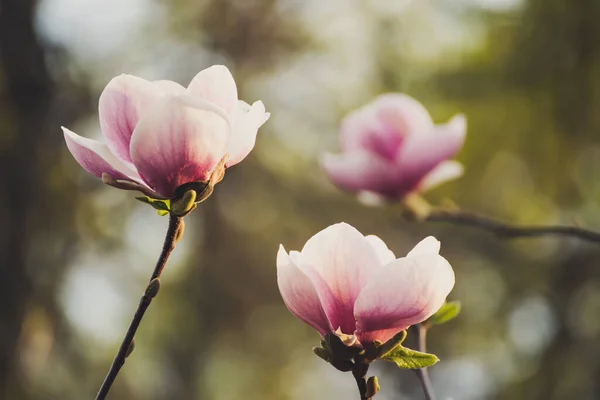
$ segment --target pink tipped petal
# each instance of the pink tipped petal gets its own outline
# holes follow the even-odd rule
[[[341,188],[351,192],[368,191],[378,193],[384,196],[393,196],[399,192],[410,190],[411,188],[405,184],[402,171],[400,171],[396,165],[373,154],[365,152],[352,152],[338,155],[326,154],[323,160],[323,166],[325,170],[332,182]]]
[[[370,105],[350,114],[342,123],[340,134],[341,145],[344,151],[353,151],[358,150],[372,152],[386,159],[393,160],[396,156],[403,141],[402,133],[393,127],[384,123],[376,117],[376,110],[373,105]]]
[[[245,158],[253,148],[255,144],[257,132],[261,125],[266,122],[271,114],[265,113],[265,107],[261,101],[257,101],[251,106],[239,100],[238,109],[233,126],[233,130],[231,139],[228,150],[229,158],[226,164],[228,167],[237,164]]]
[[[113,154],[104,143],[94,140],[82,137],[67,129],[62,127],[66,143],[69,150],[75,159],[86,171],[95,176],[101,178],[103,173],[106,173],[118,180],[125,180],[139,182],[140,180],[136,171],[131,167],[126,164]]]
[[[433,122],[428,112],[422,104],[410,96],[403,94],[390,93],[379,96],[374,102],[372,106],[375,108],[377,115],[381,122],[397,131],[402,136],[425,133],[431,130],[434,126]]]
[[[384,265],[396,259],[394,253],[390,250],[388,248],[384,241],[379,238],[378,236],[374,235],[369,235],[365,237],[365,238],[371,245],[375,250],[379,258],[380,265]]]
[[[381,266],[378,254],[368,240],[358,231],[350,225],[340,222],[321,231],[308,240],[301,252],[302,261],[313,267],[327,284],[335,301],[335,312],[330,314],[326,308],[327,315],[334,328],[341,327],[343,333],[350,334],[354,332],[355,325],[353,316],[354,302],[362,289],[373,275]],[[318,293],[320,288],[316,287]]]
[[[439,241],[433,236],[429,236],[419,242],[407,255],[408,258],[428,254],[439,254],[440,249],[441,245]]]
[[[124,161],[131,162],[130,151],[130,144],[131,136],[142,114],[146,110],[160,98],[162,92],[152,83],[141,78],[123,74],[112,79],[101,94],[99,101],[99,117],[102,132],[106,139],[109,148]]]
[[[441,163],[456,154],[462,146],[464,142],[466,131],[465,121],[464,117],[459,115],[446,124],[438,126],[429,132],[418,135],[412,135],[406,139],[397,159],[397,163],[404,173],[406,182],[415,188],[422,179]]]
[[[131,140],[131,154],[134,164],[145,181],[162,196],[171,197],[178,186],[187,183],[207,180],[215,167],[225,154],[230,135],[230,127],[226,118],[222,111],[210,103],[185,96],[167,96],[152,107],[138,123]]]
[[[346,151],[360,150],[364,149],[366,140],[369,133],[375,130],[379,125],[375,112],[372,106],[368,105],[348,114],[341,123],[340,132],[340,143],[343,150]]]
[[[290,251],[289,256],[294,265],[304,273],[310,280],[315,289],[320,301],[321,306],[324,311],[326,316],[336,316],[344,314],[344,305],[340,303],[319,271],[318,271],[311,265],[307,261],[300,252],[294,251]],[[335,327],[330,324],[331,330],[334,330],[340,327],[339,323]],[[338,322],[335,319],[334,322]]]
[[[186,90],[182,85],[173,81],[167,80],[158,80],[151,83],[156,86],[163,94],[168,95],[184,94]]]
[[[448,161],[444,161],[436,167],[428,174],[423,179],[420,184],[420,191],[428,190],[438,186],[441,184],[451,180],[456,179],[462,176],[464,171],[462,164],[453,160]]]
[[[199,97],[218,106],[225,111],[226,115],[233,121],[237,112],[238,102],[237,86],[229,70],[224,65],[215,65],[201,71],[196,75],[188,86],[187,90],[190,95]]]
[[[449,263],[442,257],[436,254],[424,254],[395,260],[379,270],[362,291],[356,302],[355,313],[358,334],[361,341],[379,340],[384,342],[391,338],[394,334],[410,326],[425,320],[435,313],[441,306],[454,285],[454,273]]]
[[[322,307],[318,296],[313,285],[308,277],[295,265],[282,246],[280,246],[277,256],[277,282],[283,299],[287,307],[292,314],[317,330],[324,337],[331,329],[329,322]]]

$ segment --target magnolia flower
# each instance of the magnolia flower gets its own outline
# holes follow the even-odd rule
[[[258,101],[251,106],[238,99],[236,83],[226,66],[213,66],[198,73],[186,88],[172,81],[149,81],[130,75],[121,75],[112,79],[101,94],[99,102],[99,112],[100,126],[106,143],[82,137],[63,127],[66,143],[73,156],[86,171],[118,187],[137,189],[154,198],[172,198],[178,188],[182,185],[208,181],[221,162],[221,169],[237,164],[247,156],[254,146],[258,128],[268,119],[263,103]]]
[[[385,342],[401,331],[428,318],[438,310],[453,287],[455,279],[453,269],[447,261],[439,255],[440,243],[433,237],[428,237],[415,246],[406,257],[397,258],[377,236],[364,236],[349,224],[339,223],[326,228],[308,240],[301,252],[292,251],[288,254],[281,245],[277,257],[277,273],[279,289],[287,307],[294,315],[317,330],[323,337],[330,332],[347,339],[347,335],[354,335],[359,342],[363,344],[377,340]]]
[[[463,144],[466,132],[466,121],[463,115],[454,116],[448,123],[441,125],[434,125],[428,112],[418,101],[404,94],[386,94],[378,97],[371,103],[349,114],[342,123],[340,137],[343,153],[338,155],[327,154],[324,159],[324,168],[333,183],[346,190],[371,197],[377,196],[384,199],[398,199],[414,192],[420,192],[462,175],[463,167],[459,162],[447,160],[456,154]]]

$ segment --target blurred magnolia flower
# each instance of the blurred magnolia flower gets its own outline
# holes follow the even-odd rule
[[[386,200],[400,199],[411,193],[421,192],[462,175],[463,167],[459,162],[447,160],[456,154],[463,144],[466,133],[466,121],[463,115],[456,115],[447,124],[435,125],[426,109],[418,101],[404,94],[385,94],[378,97],[371,103],[349,114],[342,123],[340,134],[340,141],[343,152],[337,155],[327,154],[323,162],[324,168],[332,181],[341,188],[351,192],[358,192],[362,198],[377,198]]]
[[[348,339],[347,335],[354,335],[359,342],[363,344],[376,340],[385,342],[401,331],[428,318],[438,310],[453,287],[455,279],[453,269],[447,261],[439,255],[440,243],[433,237],[428,237],[415,246],[406,257],[397,259],[378,236],[364,236],[349,224],[339,223],[326,228],[308,240],[301,252],[292,251],[288,254],[281,245],[277,257],[278,285],[285,304],[294,315],[317,330],[324,337],[329,333],[334,333],[344,340]]]
[[[172,198],[180,186],[209,181],[216,169],[218,176],[215,182],[222,178],[223,169],[238,163],[246,157],[254,146],[258,129],[269,117],[261,101],[255,102],[252,106],[238,99],[236,83],[226,66],[216,65],[199,72],[186,88],[173,81],[148,81],[135,76],[123,74],[112,79],[101,94],[99,102],[99,116],[101,129],[106,143],[82,137],[63,127],[64,136],[69,150],[80,165],[90,173],[117,187],[139,190],[153,198]]]

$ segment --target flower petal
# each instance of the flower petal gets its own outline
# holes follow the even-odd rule
[[[436,312],[441,306],[454,285],[454,273],[449,263],[441,256],[429,253],[398,259],[381,268],[360,293],[355,306],[355,315],[357,322],[357,334],[361,342],[377,340],[384,342],[391,338],[394,334],[414,324],[424,321]]]
[[[381,120],[384,124],[393,128],[403,136],[425,133],[430,131],[434,126],[433,122],[426,108],[417,100],[407,95],[398,93],[389,93],[378,96],[372,105],[376,111],[377,118]]]
[[[396,259],[394,253],[390,250],[382,239],[375,235],[369,235],[365,237],[375,250],[379,258],[380,264],[383,265],[387,264],[392,261]]]
[[[420,191],[423,191],[431,189],[445,182],[458,178],[463,175],[464,169],[461,163],[454,160],[447,161],[444,161],[436,167],[424,177],[420,184]]]
[[[238,108],[233,127],[232,135],[228,150],[229,158],[226,164],[228,167],[237,164],[245,158],[253,148],[255,144],[258,129],[268,120],[270,114],[265,112],[264,104],[260,101],[256,102],[251,106],[242,101],[239,101]]]
[[[185,94],[186,88],[176,82],[169,80],[158,80],[151,83],[160,89],[160,91],[164,94],[176,95],[177,94]]]
[[[394,197],[398,193],[410,190],[411,188],[405,181],[403,172],[394,164],[373,154],[361,151],[355,151],[338,155],[326,154],[323,160],[323,166],[325,170],[332,182],[341,188],[351,192],[365,191],[374,192],[386,196]]]
[[[151,107],[138,124],[131,139],[131,154],[134,164],[145,181],[162,196],[171,197],[179,186],[191,182],[206,181],[219,161],[224,157],[230,134],[230,127],[226,117],[219,108],[207,102],[185,96],[167,96]]]
[[[212,103],[223,109],[230,120],[234,121],[238,106],[238,98],[237,87],[233,77],[227,67],[220,65],[214,65],[199,72],[193,79],[187,88],[188,94],[202,98],[204,100]]]
[[[125,161],[131,162],[130,151],[130,142],[132,134],[140,118],[141,114],[159,99],[162,93],[156,85],[144,79],[130,75],[123,74],[112,79],[101,94],[99,101],[99,116],[102,132],[106,139],[108,146],[113,153]]]
[[[286,252],[284,248],[280,245],[277,257],[277,280],[280,292],[287,307],[292,314],[317,330],[323,337],[332,330],[326,316],[314,287],[310,280],[293,262]]]
[[[464,116],[458,115],[452,119],[449,123],[437,127],[429,132],[423,134],[408,136],[397,158],[397,163],[405,175],[406,182],[414,187],[428,174],[437,166],[441,163],[454,155],[463,145],[466,133],[466,122]]]
[[[378,254],[368,240],[358,231],[350,225],[340,222],[321,231],[308,240],[301,252],[302,261],[313,267],[329,288],[335,301],[335,306],[325,310],[333,328],[341,327],[343,333],[352,334],[355,328],[354,315],[353,317],[354,302],[362,289],[373,275],[381,266]],[[320,293],[320,287],[315,285],[316,290]]]
[[[127,165],[112,153],[104,143],[80,136],[66,128],[62,127],[66,143],[69,150],[75,159],[86,171],[95,176],[101,178],[103,173],[106,173],[118,180],[126,180],[141,183],[139,176],[133,167]]]
[[[436,238],[432,236],[428,236],[422,240],[408,253],[406,257],[411,258],[409,257],[414,257],[426,254],[439,254],[441,244]]]
[[[377,117],[377,110],[374,104],[369,105],[351,113],[342,121],[340,132],[340,138],[342,149],[347,152],[359,150],[374,153],[385,159],[394,160],[403,141],[403,137],[402,132],[398,131],[395,127],[385,124],[381,119]]]

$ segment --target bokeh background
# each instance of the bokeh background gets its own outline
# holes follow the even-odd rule
[[[398,255],[404,253],[425,236],[433,234],[442,241],[442,253],[454,266],[458,280],[450,299],[462,300],[463,312],[457,320],[431,331],[428,345],[443,361],[429,370],[439,399],[600,399],[600,245],[562,238],[503,240],[477,230],[446,224],[406,222],[394,208],[368,208],[330,185],[318,164],[323,152],[337,150],[337,128],[343,115],[383,92],[403,91],[421,100],[439,123],[462,111],[468,117],[468,139],[458,159],[466,165],[466,176],[426,194],[435,205],[450,200],[464,208],[520,223],[576,223],[600,229],[600,8],[599,0],[27,0],[0,0],[0,400],[91,399],[99,387],[132,315],[160,249],[168,221],[126,192],[116,191],[83,172],[66,150],[60,128],[62,124],[87,137],[98,137],[97,99],[107,81],[124,71],[150,79],[172,79],[186,85],[196,72],[214,63],[224,63],[233,71],[243,100],[263,100],[273,117],[260,131],[255,151],[241,164],[231,169],[212,197],[187,218],[186,233],[165,270],[162,291],[150,309],[137,336],[137,346],[111,392],[110,399],[174,399],[247,400],[354,399],[357,395],[353,378],[334,369],[312,354],[318,335],[287,312],[276,287],[275,253],[279,244],[298,250],[316,231],[342,220],[382,237]],[[414,373],[385,364],[373,368],[383,386],[376,399],[424,399]]]

